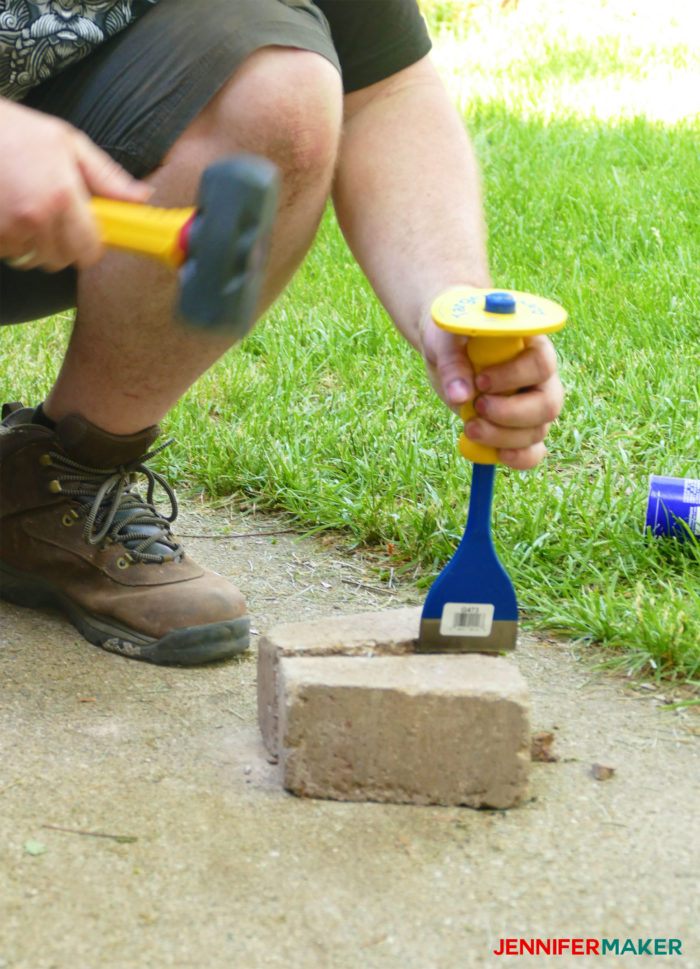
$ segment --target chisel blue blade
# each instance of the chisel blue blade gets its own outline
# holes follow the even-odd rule
[[[491,533],[491,510],[495,472],[495,465],[474,464],[467,524],[463,537],[452,558],[435,580],[424,603],[416,649],[420,652],[497,652],[514,650],[517,638],[518,605],[514,588],[494,549]]]

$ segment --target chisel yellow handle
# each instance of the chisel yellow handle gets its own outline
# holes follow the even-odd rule
[[[98,225],[101,241],[110,247],[150,257],[174,269],[182,265],[187,256],[187,232],[195,213],[195,208],[161,208],[140,204],[95,197],[90,202],[91,209]]]
[[[519,337],[511,338],[505,337],[499,338],[474,336],[469,341],[467,348],[468,355],[472,363],[475,375],[488,366],[508,361],[518,355],[525,348],[524,340]],[[475,463],[490,464],[498,464],[498,451],[494,448],[469,439],[461,432],[458,442],[458,448],[463,457]],[[460,417],[464,423],[478,416],[474,406],[474,401],[469,401],[460,409]]]
[[[431,312],[436,325],[448,331],[469,336],[467,351],[476,374],[488,366],[512,359],[524,349],[524,337],[553,332],[562,328],[567,320],[566,311],[556,303],[539,297],[514,291],[497,291],[467,287],[456,287],[440,295],[432,305]],[[471,462],[482,464],[498,464],[498,449],[469,440],[462,432],[458,442],[460,453]],[[472,401],[461,408],[460,417],[465,422],[477,416]]]

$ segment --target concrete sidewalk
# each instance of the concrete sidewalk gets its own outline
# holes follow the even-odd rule
[[[648,965],[699,969],[700,720],[691,710],[666,712],[652,691],[591,673],[567,645],[524,638],[514,658],[532,690],[532,729],[554,731],[559,762],[533,764],[530,801],[509,812],[300,800],[284,792],[260,739],[256,720],[255,651],[242,660],[200,669],[158,668],[109,654],[86,644],[62,618],[0,605],[0,969],[200,969],[297,969],[479,969],[489,967],[639,966],[636,955],[494,956],[502,938],[581,938],[617,940],[679,939],[682,955],[651,957]],[[408,593],[386,594],[363,563],[284,532],[259,536],[271,523],[188,513],[179,533],[221,533],[223,524],[248,538],[186,538],[189,552],[242,585],[259,635],[274,623],[400,606],[417,600]],[[590,774],[594,761],[616,768],[613,777],[601,782]]]

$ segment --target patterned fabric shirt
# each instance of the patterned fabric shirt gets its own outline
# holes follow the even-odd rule
[[[21,100],[32,87],[49,78],[63,68],[90,53],[94,48],[125,27],[159,0],[33,0],[0,0],[0,95],[13,100]]]

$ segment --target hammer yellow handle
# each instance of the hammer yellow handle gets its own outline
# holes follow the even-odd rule
[[[187,257],[186,229],[195,212],[195,208],[161,208],[140,204],[95,197],[90,202],[91,209],[98,225],[101,240],[110,247],[150,257],[174,269],[178,268]]]

